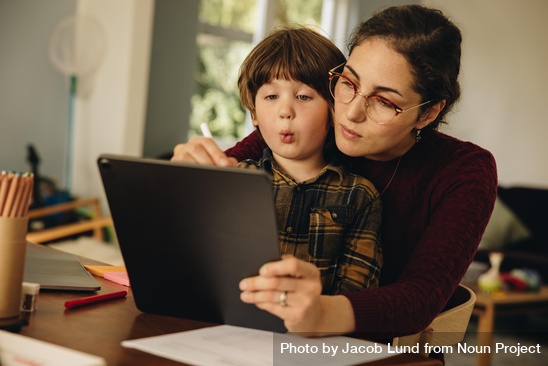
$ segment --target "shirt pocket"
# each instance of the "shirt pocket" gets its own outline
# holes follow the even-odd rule
[[[324,265],[329,265],[325,261],[330,262],[333,264],[340,255],[344,241],[344,232],[348,225],[352,219],[352,210],[350,206],[346,205],[335,205],[322,208],[313,208],[310,213],[309,232],[309,254],[313,259],[317,260]]]

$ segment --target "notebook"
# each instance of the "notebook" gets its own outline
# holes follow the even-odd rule
[[[39,283],[41,290],[63,290],[86,291],[97,291],[101,289],[99,282],[95,280],[91,274],[86,271],[76,255],[52,250],[47,251],[34,248],[31,244],[27,244],[27,249],[25,257],[24,282]]]
[[[282,321],[269,313],[241,301],[238,285],[243,278],[256,275],[261,265],[280,258],[271,176],[264,172],[244,169],[210,167],[115,155],[101,155],[98,160],[98,165],[120,247],[131,285],[137,308],[143,312],[280,332],[286,331]]]

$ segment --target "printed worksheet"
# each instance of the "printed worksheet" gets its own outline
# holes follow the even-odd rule
[[[389,346],[382,344],[342,336],[317,338],[306,338],[291,334],[284,334],[227,325],[222,325],[195,330],[121,342],[124,347],[133,348],[165,358],[198,366],[223,366],[230,365],[253,366],[266,366],[279,365],[290,366],[314,364],[316,366],[343,366],[359,364],[393,356],[395,352],[390,352]]]

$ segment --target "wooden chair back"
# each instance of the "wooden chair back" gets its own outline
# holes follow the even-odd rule
[[[464,285],[460,284],[444,308],[425,330],[418,333],[393,339],[393,346],[414,346],[419,345],[419,352],[426,356],[428,352],[425,352],[424,346],[427,342],[431,346],[449,346],[461,342],[464,338],[476,299],[475,293],[470,289]]]
[[[111,218],[102,216],[99,198],[90,198],[86,199],[79,199],[72,201],[36,209],[30,210],[28,215],[29,219],[34,219],[72,210],[84,207],[91,207],[89,219],[73,223],[65,224],[54,227],[44,229],[39,231],[29,232],[27,235],[27,241],[40,244],[91,231],[93,231],[93,237],[98,240],[103,241],[104,239],[103,228],[113,225]]]

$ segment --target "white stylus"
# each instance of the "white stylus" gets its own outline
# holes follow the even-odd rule
[[[210,138],[214,138],[213,137],[207,123],[206,124],[205,122],[200,125],[201,131],[204,137]]]

